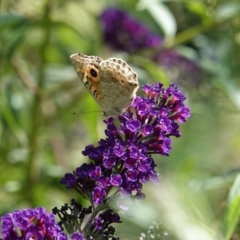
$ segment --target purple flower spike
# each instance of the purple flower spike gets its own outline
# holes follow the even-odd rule
[[[90,157],[92,163],[88,164],[84,164],[76,170],[74,174],[68,174],[60,181],[69,188],[73,187],[90,199],[96,204],[102,203],[104,199],[108,198],[114,188],[114,196],[118,195],[125,198],[130,197],[137,199],[141,199],[145,196],[142,192],[143,184],[150,181],[158,185],[158,174],[155,170],[156,164],[151,156],[154,154],[160,154],[164,156],[168,156],[171,150],[171,137],[180,137],[179,122],[185,122],[190,116],[190,109],[183,103],[186,98],[182,92],[173,84],[166,88],[160,83],[142,86],[147,97],[137,96],[132,102],[131,107],[124,113],[119,116],[120,126],[116,125],[112,116],[104,121],[107,126],[106,134],[106,138],[99,141],[97,147],[90,145],[85,148],[83,154]],[[122,204],[120,204],[122,209],[126,208]]]

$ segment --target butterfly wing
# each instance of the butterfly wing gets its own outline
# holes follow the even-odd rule
[[[102,61],[104,61],[99,57],[93,56],[89,56],[79,53],[77,53],[70,56],[73,65],[76,72],[86,88],[98,103],[101,105],[100,102],[102,99],[101,91],[100,87],[99,66]]]
[[[79,53],[70,56],[75,70],[81,80],[86,88],[102,108],[103,108],[105,116],[111,116],[121,114],[131,103],[136,94],[136,92],[139,86],[138,82],[137,75],[127,64],[126,62],[120,59],[115,58],[111,58],[105,61],[99,57],[93,56],[89,56]]]
[[[102,96],[101,105],[104,106],[105,114],[106,116],[115,115],[122,113],[124,109],[125,109],[130,105],[132,101],[135,96],[139,86],[137,75],[127,64],[126,62],[120,59],[114,58],[110,58],[109,60],[103,61],[99,64],[99,75],[101,80],[100,83],[101,94]]]

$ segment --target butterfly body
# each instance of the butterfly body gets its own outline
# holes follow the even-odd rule
[[[126,62],[120,59],[115,58],[111,58],[107,60],[104,60],[99,57],[93,56],[89,56],[79,53],[70,56],[74,67],[79,77],[87,89],[94,98],[102,108],[105,116],[113,116],[121,114],[125,109],[129,106],[136,95],[136,92],[139,86],[138,82],[137,75],[127,64]]]

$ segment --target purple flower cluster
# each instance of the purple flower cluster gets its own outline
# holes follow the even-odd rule
[[[103,28],[104,40],[110,46],[117,50],[124,51],[131,53],[148,48],[158,48],[153,51],[151,56],[152,60],[165,68],[170,80],[174,82],[180,82],[184,84],[186,79],[189,84],[189,82],[196,86],[201,82],[202,71],[196,63],[180,55],[174,50],[167,50],[163,49],[163,38],[149,30],[148,28],[132,18],[122,10],[115,8],[107,8],[102,14],[100,18],[102,23]]]
[[[17,240],[34,239],[38,240],[43,239],[49,239],[68,240],[67,236],[62,231],[59,225],[55,222],[53,213],[47,213],[43,206],[35,209],[27,209],[15,211],[13,213],[9,213],[1,217],[2,235],[2,239],[7,240],[11,240],[15,239]],[[75,240],[80,240],[80,238],[75,238]]]
[[[113,8],[109,8],[104,11],[100,17],[103,25],[104,31],[104,38],[105,42],[111,45],[115,48],[121,50],[131,53],[143,48],[152,47],[159,47],[162,43],[162,38],[159,36],[154,34],[146,27],[134,20],[124,12],[118,9]]]
[[[158,184],[158,175],[155,170],[156,165],[151,155],[156,154],[168,155],[171,149],[171,136],[180,137],[179,126],[177,122],[185,122],[190,115],[189,108],[184,105],[185,96],[177,88],[173,83],[166,90],[161,83],[151,85],[145,85],[143,89],[146,95],[145,98],[138,96],[134,99],[131,105],[133,111],[129,108],[126,112],[119,116],[120,126],[116,125],[112,116],[105,120],[107,127],[105,133],[107,138],[100,140],[97,147],[90,145],[85,148],[83,155],[88,156],[93,162],[89,164],[84,164],[76,169],[73,173],[67,173],[60,182],[68,188],[74,188],[83,196],[95,204],[99,204],[106,200],[112,189],[116,190],[112,196],[119,196],[119,202],[125,198],[131,197],[131,199],[141,199],[146,196],[142,192],[143,184],[149,181]],[[119,206],[125,209],[121,204]]]

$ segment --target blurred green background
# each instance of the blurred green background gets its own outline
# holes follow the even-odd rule
[[[209,232],[220,233],[228,192],[240,169],[240,0],[198,0],[192,1],[122,0],[67,0],[32,1],[26,0],[1,1],[0,6],[0,163],[0,216],[18,208],[44,206],[50,211],[55,206],[59,206],[77,196],[73,191],[66,190],[58,183],[64,174],[71,171],[88,160],[80,152],[90,143],[96,144],[99,139],[104,137],[104,126],[100,108],[81,83],[72,67],[69,56],[74,53],[80,52],[89,55],[96,55],[106,59],[110,57],[119,57],[127,61],[139,75],[140,84],[162,82],[167,86],[173,79],[187,96],[187,104],[193,114],[186,124],[181,125],[182,138],[173,139],[173,148],[169,157],[155,156],[160,176],[160,186],[144,186],[147,197],[144,206],[149,206],[148,211],[140,204],[138,212],[146,217],[137,216],[133,219],[126,219],[117,232],[121,239],[137,239],[141,231],[146,231],[152,220],[166,221],[175,231],[184,232],[180,223],[185,219],[180,210],[199,225],[209,228]],[[161,51],[170,49],[178,55],[167,61],[175,60],[171,66],[157,62],[150,57],[156,49],[150,48],[132,52],[128,52],[115,48],[104,39],[104,30],[99,16],[110,7],[120,9],[163,39]],[[234,240],[240,239],[239,230],[230,238]],[[188,63],[194,63],[194,69],[185,68]],[[189,240],[182,232],[178,239]],[[211,239],[206,237],[192,239]],[[121,35],[120,29],[114,30]],[[164,54],[160,60],[164,63]],[[183,67],[182,60],[186,63]]]

